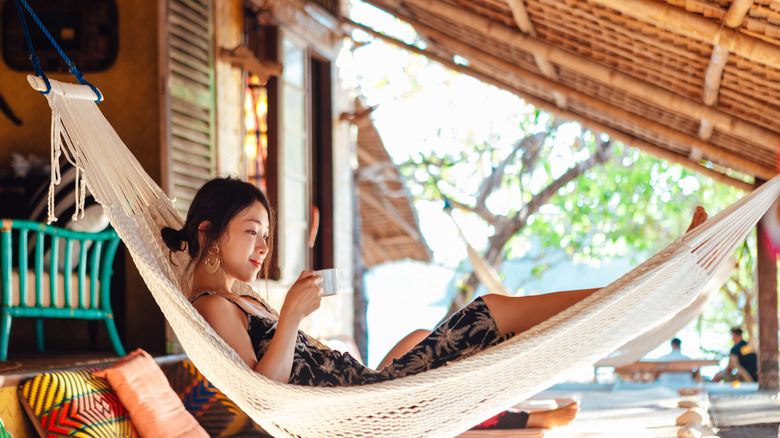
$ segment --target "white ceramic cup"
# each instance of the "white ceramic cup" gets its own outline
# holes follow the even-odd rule
[[[329,269],[324,269],[315,271],[315,274],[322,276],[323,280],[320,284],[322,290],[321,296],[325,296],[336,295],[338,292],[338,272],[336,268]]]

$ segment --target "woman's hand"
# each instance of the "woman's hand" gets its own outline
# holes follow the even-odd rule
[[[297,324],[320,307],[322,298],[321,295],[322,289],[319,285],[322,281],[322,277],[318,275],[313,271],[303,271],[299,277],[287,293],[280,314],[280,320],[289,318]]]

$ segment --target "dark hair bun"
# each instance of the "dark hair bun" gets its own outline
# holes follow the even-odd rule
[[[168,227],[163,227],[161,230],[161,235],[164,242],[169,249],[173,251],[184,251],[185,247],[186,240],[186,236],[182,230],[176,230],[172,228]]]

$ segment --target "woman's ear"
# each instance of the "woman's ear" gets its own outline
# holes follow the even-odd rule
[[[211,222],[209,221],[202,221],[198,226],[198,236],[200,241],[203,242],[206,238],[206,232],[210,230],[211,228]]]

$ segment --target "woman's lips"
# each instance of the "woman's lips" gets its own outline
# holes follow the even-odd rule
[[[256,260],[250,260],[251,263],[257,267],[261,267],[262,265],[262,261]]]

